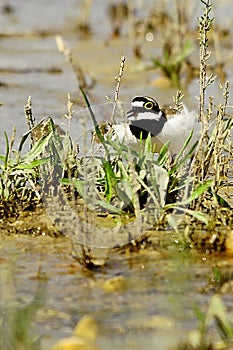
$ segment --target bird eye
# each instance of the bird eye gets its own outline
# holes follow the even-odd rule
[[[147,109],[152,109],[153,107],[153,102],[149,102],[151,101],[147,102],[144,104],[144,107]]]

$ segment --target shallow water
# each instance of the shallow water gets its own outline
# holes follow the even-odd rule
[[[61,1],[53,1],[43,2],[33,2],[29,3],[25,1],[18,2],[13,0],[9,2],[13,9],[13,14],[5,14],[0,7],[0,31],[3,35],[0,41],[0,80],[1,84],[0,88],[1,96],[0,100],[3,104],[0,108],[1,125],[0,140],[1,151],[3,149],[4,141],[3,131],[12,132],[13,126],[17,126],[17,141],[27,129],[23,109],[29,95],[32,99],[34,116],[39,120],[43,117],[52,116],[58,124],[65,123],[64,113],[66,113],[67,93],[71,93],[71,98],[76,102],[72,108],[78,112],[83,104],[83,100],[78,91],[76,78],[69,64],[61,53],[59,53],[55,43],[55,34],[61,35],[73,51],[84,72],[93,78],[97,82],[89,94],[91,104],[101,104],[106,102],[105,95],[113,99],[115,90],[115,78],[119,69],[120,55],[124,54],[126,58],[125,72],[121,83],[120,98],[125,102],[129,102],[134,95],[150,95],[156,98],[161,105],[172,103],[172,98],[176,92],[176,88],[165,89],[155,86],[153,82],[160,76],[159,72],[154,70],[138,70],[142,62],[133,57],[130,40],[125,33],[121,39],[111,40],[111,28],[107,15],[107,2],[94,0],[90,16],[90,21],[93,34],[88,40],[82,39],[76,27],[81,14],[81,1],[70,0],[65,3]],[[198,81],[194,80],[186,89],[184,102],[191,108],[197,108]],[[220,3],[216,0],[215,12],[219,19],[224,18],[224,24],[230,28],[231,18],[228,13],[231,3],[226,0]],[[153,39],[152,43],[144,41],[143,48],[144,62],[159,54],[160,42]],[[217,96],[222,95],[218,91],[218,81],[210,88],[210,94]],[[221,59],[226,60],[230,57],[231,47],[224,49]],[[138,5],[141,13],[145,13],[145,8],[150,9],[151,1],[146,1],[147,6]],[[230,79],[232,73],[231,59],[230,58],[226,68]],[[74,124],[78,123],[78,116],[74,115]],[[192,15],[196,19],[199,9]],[[46,33],[42,37],[37,33]],[[96,7],[100,10],[97,15]],[[128,26],[124,25],[126,31]]]
[[[197,305],[205,312],[210,299],[213,294],[213,290],[203,291],[210,281],[213,267],[219,266],[232,273],[232,259],[222,257],[193,254],[182,252],[171,241],[169,246],[161,247],[157,250],[125,254],[113,253],[104,268],[89,272],[82,269],[68,253],[71,249],[69,240],[65,238],[33,237],[20,235],[3,238],[1,252],[1,275],[0,284],[2,293],[9,292],[1,295],[1,301],[6,307],[10,307],[11,298],[19,303],[20,307],[27,305],[31,302],[40,282],[45,288],[43,300],[43,304],[36,313],[33,322],[33,332],[41,336],[42,345],[46,348],[62,337],[70,336],[77,321],[84,315],[88,314],[96,319],[99,327],[97,343],[101,349],[109,349],[110,345],[114,349],[153,349],[157,346],[162,349],[168,349],[186,337],[187,332],[197,327],[193,309]],[[114,276],[123,276],[127,282],[126,288],[119,292],[109,293],[103,289],[104,282]],[[229,314],[233,314],[231,295],[222,295]]]
[[[20,307],[31,302],[42,274],[46,291],[42,306],[36,314],[36,318],[33,324],[34,332],[42,337],[43,348],[46,349],[57,340],[70,335],[77,321],[85,314],[89,314],[96,318],[100,329],[96,340],[101,349],[167,349],[173,347],[175,342],[183,339],[188,331],[198,326],[192,309],[197,303],[205,312],[214,290],[203,292],[203,288],[207,285],[214,266],[218,266],[232,272],[232,257],[180,252],[173,239],[164,247],[162,243],[155,251],[143,251],[128,254],[115,252],[104,268],[90,272],[84,271],[70,255],[71,245],[68,239],[64,238],[37,237],[25,235],[21,232],[16,236],[9,236],[3,231],[1,235],[0,280],[0,302],[1,308],[17,301]],[[17,126],[17,141],[27,129],[23,110],[28,96],[32,96],[33,113],[38,120],[51,115],[60,126],[64,127],[68,91],[75,102],[73,108],[76,112],[72,124],[72,136],[77,140],[80,136],[79,111],[83,111],[83,101],[79,93],[76,79],[69,64],[58,50],[54,38],[56,34],[62,35],[64,39],[72,49],[85,73],[97,81],[95,85],[88,94],[92,104],[98,105],[106,102],[105,95],[113,99],[115,88],[114,77],[118,74],[120,57],[122,53],[126,56],[126,64],[119,98],[128,103],[134,95],[150,95],[155,97],[161,105],[172,103],[172,97],[176,92],[175,88],[165,89],[154,85],[153,81],[161,76],[158,71],[136,70],[142,62],[133,57],[129,39],[125,33],[122,39],[110,40],[110,25],[106,17],[106,1],[94,0],[90,19],[94,34],[87,40],[81,38],[75,27],[81,11],[81,1],[30,1],[8,1],[15,11],[11,14],[0,13],[0,32],[6,35],[0,38],[0,100],[3,104],[0,108],[0,152],[5,148],[4,131],[11,133],[13,126]],[[220,23],[224,22],[227,27],[232,24],[232,1],[227,0],[215,2],[215,14]],[[105,280],[120,274],[127,280],[127,288],[120,293],[108,293],[101,288]],[[186,89],[184,101],[191,108],[197,108],[198,81],[194,80]],[[160,51],[159,42],[155,41],[143,44],[143,50],[146,60]],[[232,315],[232,292],[222,295],[228,311]],[[210,90],[210,94],[220,96],[217,81]],[[227,65],[228,79],[232,81],[232,64],[231,59]],[[233,48],[224,46],[224,57],[230,57]],[[153,2],[148,0],[143,2],[149,8]],[[232,96],[228,104],[233,104]],[[43,31],[46,35],[37,35]]]

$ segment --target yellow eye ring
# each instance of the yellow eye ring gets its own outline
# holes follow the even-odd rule
[[[153,102],[149,102],[151,101],[147,102],[144,104],[144,107],[147,109],[152,109],[154,105]]]

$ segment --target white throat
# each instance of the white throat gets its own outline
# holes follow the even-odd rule
[[[159,121],[162,116],[162,112],[160,110],[158,113],[154,113],[149,111],[147,112],[141,112],[140,114],[140,111],[137,115],[133,115],[129,117],[128,116],[128,120],[134,121],[139,120],[152,120]]]

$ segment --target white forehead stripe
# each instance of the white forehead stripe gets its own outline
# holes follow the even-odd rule
[[[144,106],[144,102],[142,101],[133,101],[132,103],[132,107],[143,107]]]
[[[148,111],[149,112],[138,113],[138,115],[134,116],[134,115],[130,117],[127,118],[132,121],[141,120],[153,120],[158,121],[160,120],[162,116],[162,112],[160,111],[157,113],[150,112]]]

